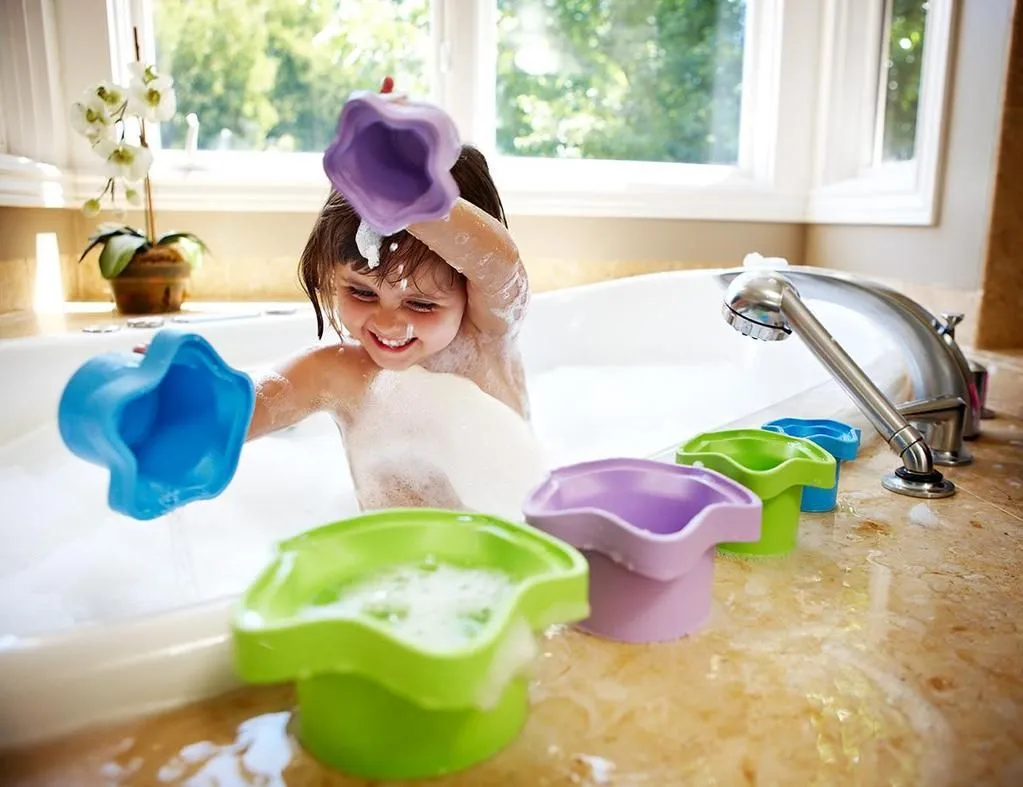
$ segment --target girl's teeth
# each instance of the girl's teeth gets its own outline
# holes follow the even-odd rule
[[[400,348],[408,344],[412,340],[410,338],[399,340],[392,340],[377,336],[377,339],[386,346],[395,349]]]

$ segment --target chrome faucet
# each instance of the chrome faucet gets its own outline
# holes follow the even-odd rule
[[[796,288],[802,297],[819,300],[850,308],[861,314],[875,318],[901,347],[916,399],[930,401],[951,397],[961,399],[967,404],[962,437],[968,441],[980,436],[982,408],[977,387],[977,377],[955,340],[955,327],[961,319],[961,315],[945,315],[944,323],[910,298],[881,284],[856,278],[843,272],[803,266],[791,266],[773,270],[780,274]],[[770,270],[761,268],[738,268],[719,272],[719,279],[725,287],[737,277],[753,271]]]
[[[827,331],[805,304],[789,278],[794,272],[785,267],[783,274],[780,270],[752,269],[725,272],[729,282],[721,312],[727,322],[738,331],[755,339],[770,341],[782,340],[795,332],[828,370],[902,461],[903,465],[882,477],[882,486],[892,492],[920,498],[942,498],[955,494],[955,486],[935,469],[932,453],[923,436],[899,411]],[[914,412],[909,418],[922,414]]]
[[[988,372],[987,368],[975,360],[969,359],[968,364],[977,393],[979,408],[979,419],[995,418],[995,413],[986,407]],[[955,340],[955,329],[964,320],[964,314],[957,312],[944,312],[940,315],[941,321],[935,320],[933,324],[935,328],[941,336],[954,344]],[[978,432],[969,436],[970,439],[980,436]]]

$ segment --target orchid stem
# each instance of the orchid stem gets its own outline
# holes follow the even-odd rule
[[[150,244],[155,244],[156,240],[155,219],[153,205],[151,183],[148,173],[144,179],[145,219],[147,239]],[[134,44],[136,61],[141,63],[141,50],[137,25],[133,27]],[[149,148],[146,138],[144,120],[140,115],[139,119],[140,131],[140,143],[143,148]]]

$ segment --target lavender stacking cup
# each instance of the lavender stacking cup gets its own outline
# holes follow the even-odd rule
[[[760,538],[762,501],[742,485],[715,471],[642,459],[614,458],[556,468],[529,494],[522,509],[527,522],[579,549],[590,563],[590,616],[578,626],[596,635],[619,641],[646,642],[673,640],[695,632],[705,624],[710,614],[714,556],[718,542],[754,542]]]

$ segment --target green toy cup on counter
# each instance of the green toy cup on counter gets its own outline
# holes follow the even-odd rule
[[[676,463],[683,465],[700,465],[719,472],[741,484],[760,497],[763,503],[761,538],[753,543],[721,543],[718,548],[723,551],[762,556],[786,555],[796,547],[803,486],[829,488],[835,483],[836,460],[830,453],[809,440],[760,429],[736,429],[698,434],[676,450]]]
[[[577,622],[588,617],[588,570],[585,558],[573,548],[533,528],[486,515],[433,509],[388,509],[325,525],[280,543],[275,558],[243,595],[232,622],[236,672],[249,683],[297,683],[297,736],[305,748],[322,763],[356,777],[385,780],[430,778],[463,770],[494,755],[516,738],[528,717],[527,669],[537,649],[535,633],[552,624]]]

